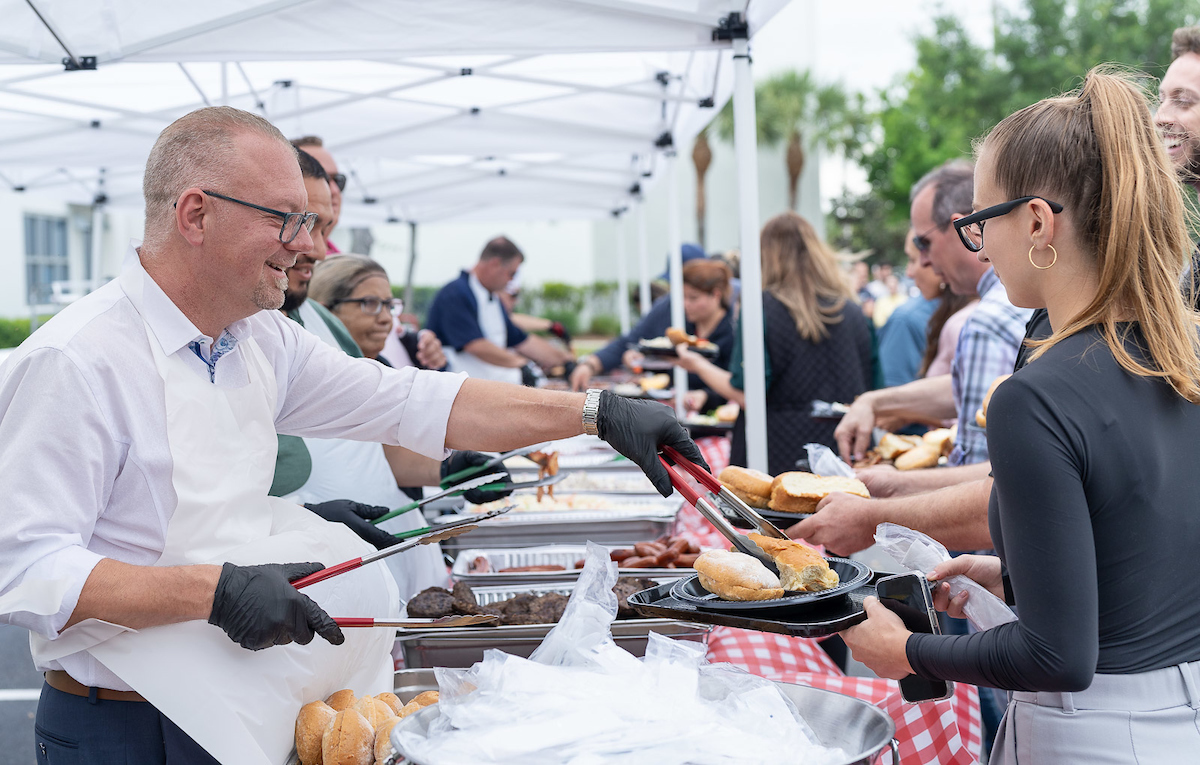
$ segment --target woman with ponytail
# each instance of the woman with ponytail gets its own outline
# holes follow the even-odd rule
[[[856,657],[885,677],[910,675],[980,684],[1014,691],[991,756],[995,763],[1185,763],[1200,759],[1200,516],[1200,363],[1196,315],[1178,289],[1190,251],[1181,191],[1142,94],[1130,80],[1111,71],[1093,69],[1078,92],[1037,103],[1003,120],[978,148],[974,214],[955,222],[965,244],[994,266],[1014,305],[1047,309],[1053,334],[1035,343],[1030,363],[996,388],[986,415],[994,481],[988,515],[998,556],[961,556],[931,571],[930,580],[963,573],[1016,606],[1020,619],[970,636],[912,635],[890,611],[868,598],[868,620],[844,634]],[[961,616],[966,594],[950,599],[944,583],[934,593],[939,608]]]

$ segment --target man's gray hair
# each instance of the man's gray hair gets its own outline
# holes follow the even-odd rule
[[[916,198],[923,190],[931,185],[935,188],[932,210],[932,220],[942,231],[951,224],[953,214],[969,215],[973,209],[973,185],[974,163],[963,159],[955,159],[946,162],[923,176],[912,188],[910,195],[910,202]]]
[[[249,131],[274,139],[292,148],[281,132],[267,120],[255,114],[227,106],[200,108],[176,120],[159,135],[148,157],[143,182],[145,205],[145,223],[144,244],[156,245],[161,243],[173,226],[173,206],[183,190],[194,186],[209,188],[221,186],[233,159],[235,136]]]

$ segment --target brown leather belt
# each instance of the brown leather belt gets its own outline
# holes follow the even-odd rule
[[[45,673],[45,681],[51,687],[62,692],[81,697],[91,697],[93,690],[97,699],[105,700],[142,702],[146,701],[140,694],[130,691],[120,691],[102,688],[90,688],[78,682],[62,670],[50,670]]]

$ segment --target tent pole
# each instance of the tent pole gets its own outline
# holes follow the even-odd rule
[[[416,245],[417,233],[417,223],[414,221],[410,221],[410,256],[404,295],[405,310],[409,312],[413,311],[413,293],[414,287],[413,283],[415,271],[415,265],[417,257]]]
[[[682,267],[682,244],[678,208],[677,169],[678,159],[672,151],[666,158],[667,169],[664,175],[667,188],[668,259],[669,267],[671,317],[672,325],[681,329],[685,328]],[[684,401],[687,391],[688,373],[683,368],[676,366],[674,370],[674,397],[677,416],[682,417],[687,413]]]
[[[650,281],[648,263],[645,200],[638,202],[637,209],[639,256],[639,303],[641,317],[647,316],[651,306]]]
[[[742,346],[744,350],[745,412],[747,455],[747,467],[765,472],[768,468],[768,457],[765,401],[766,395],[765,377],[761,263],[758,225],[759,213],[754,82],[747,38],[733,39],[734,83],[733,104],[735,131],[735,151],[737,155],[742,289],[741,308]]]
[[[221,95],[221,104],[225,106],[229,105],[228,69],[228,62],[221,62],[220,67]]]
[[[628,287],[627,248],[625,219],[621,211],[613,211],[616,219],[616,246],[618,294],[617,304],[621,335],[625,335],[630,331],[631,323]]]

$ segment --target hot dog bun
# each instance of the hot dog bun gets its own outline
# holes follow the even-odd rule
[[[747,536],[772,557],[780,571],[780,580],[784,589],[789,591],[812,592],[830,589],[839,583],[838,574],[831,569],[824,557],[810,548],[798,542],[770,537],[750,532]]]
[[[834,492],[845,492],[867,498],[871,497],[864,483],[856,479],[838,476],[818,476],[811,473],[795,471],[781,474],[774,479],[770,495],[770,509],[780,512],[803,513],[814,513],[821,499]]]
[[[699,555],[694,564],[700,584],[708,591],[725,600],[738,601],[753,601],[781,598],[785,593],[779,578],[757,559],[746,554],[721,550],[709,550]]]
[[[932,444],[922,443],[921,445],[905,452],[894,459],[894,467],[898,470],[907,470],[927,468],[936,466],[942,454],[941,448]]]
[[[731,465],[722,470],[717,479],[730,489],[735,489],[747,494],[768,497],[771,492],[773,477],[760,471]]]

